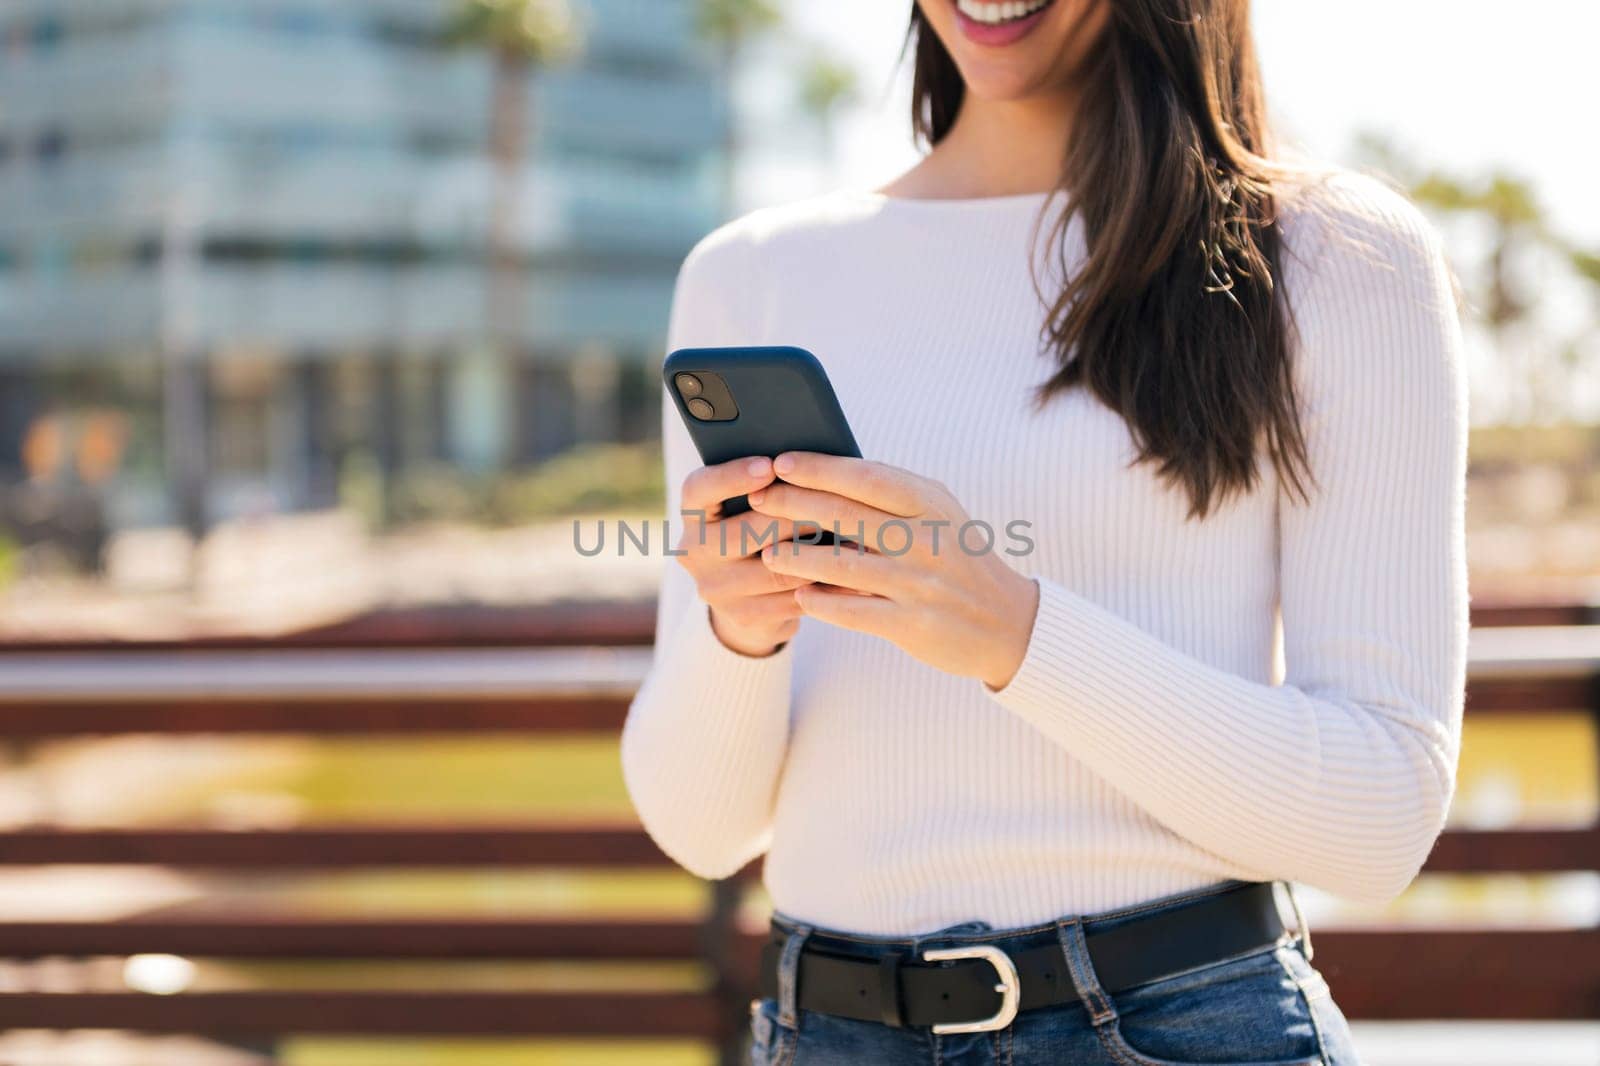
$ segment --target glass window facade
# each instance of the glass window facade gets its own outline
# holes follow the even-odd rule
[[[439,363],[439,372],[400,375],[474,396],[520,397],[548,374],[519,372],[517,364],[560,368],[579,351],[608,353],[636,378],[658,358],[677,263],[721,213],[716,157],[725,143],[726,91],[709,48],[695,37],[692,0],[574,0],[585,42],[573,61],[519,76],[520,151],[510,155],[494,142],[501,70],[490,51],[445,40],[453,0],[238,0],[225,4],[170,0],[13,0],[0,8],[0,367],[34,381],[31,408],[0,411],[9,420],[39,417],[39,405],[72,404],[61,381],[82,369],[145,360],[156,382],[177,361],[202,367],[215,439],[219,419],[237,419],[240,434],[270,437],[306,420],[296,367],[308,363]],[[265,438],[219,451],[286,508],[306,500],[325,472],[297,468],[333,460]],[[482,427],[429,426],[427,439],[463,442],[463,461],[534,459],[583,436],[518,426],[533,403],[483,416],[500,438],[485,448]],[[481,389],[483,347],[495,348],[507,385]],[[270,370],[229,376],[215,367],[244,353]],[[15,424],[0,432],[0,472],[21,468],[3,442],[23,435]],[[413,404],[418,410],[460,411],[460,401]],[[633,434],[631,417],[600,420]]]

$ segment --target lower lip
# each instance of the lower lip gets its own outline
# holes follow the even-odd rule
[[[959,27],[967,38],[977,44],[989,46],[1000,46],[1012,44],[1026,36],[1036,28],[1053,5],[1048,5],[1023,18],[998,24],[981,23],[968,17],[957,8],[956,17]]]

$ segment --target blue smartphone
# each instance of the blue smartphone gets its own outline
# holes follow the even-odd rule
[[[681,348],[669,354],[663,365],[663,380],[705,465],[712,465],[748,456],[774,457],[785,451],[809,451],[860,458],[860,451],[822,364],[807,350],[791,346]],[[742,496],[723,502],[723,516],[741,513],[750,509]],[[831,535],[824,534],[824,544],[832,541]]]

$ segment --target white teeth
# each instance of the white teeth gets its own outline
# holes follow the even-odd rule
[[[957,8],[970,19],[985,24],[995,24],[1031,15],[1049,4],[1052,0],[1008,0],[998,3],[981,0],[957,0]]]

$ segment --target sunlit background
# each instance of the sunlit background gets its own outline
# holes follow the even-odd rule
[[[603,731],[238,727],[158,725],[152,701],[204,716],[208,697],[269,722],[284,684],[404,701],[410,675],[391,667],[393,646],[485,705],[475,661],[426,658],[501,648],[493,667],[532,689],[591,669],[575,652],[516,659],[531,644],[630,645],[645,639],[660,557],[576,557],[572,519],[653,514],[661,502],[658,369],[674,274],[688,247],[726,217],[842,186],[875,187],[913,163],[901,0],[0,0],[0,724],[0,827],[48,831],[192,827],[273,832],[316,826],[471,828],[629,821],[612,735]],[[1310,894],[1313,923],[1587,929],[1600,922],[1595,840],[1600,546],[1600,217],[1591,109],[1600,6],[1568,0],[1521,3],[1256,0],[1256,27],[1279,133],[1294,150],[1386,175],[1421,202],[1445,237],[1466,303],[1474,427],[1468,504],[1473,599],[1490,623],[1561,623],[1562,656],[1512,633],[1494,668],[1514,677],[1548,671],[1575,696],[1470,717],[1454,829],[1569,828],[1582,860],[1490,863],[1509,873],[1430,872],[1390,909],[1356,909]],[[581,870],[587,863],[354,869],[193,869],[64,849],[71,862],[31,865],[5,855],[12,833],[0,833],[0,944],[29,945],[37,923],[203,915],[396,919],[426,914],[525,922],[650,915],[688,922],[705,906],[705,886],[671,869]],[[694,964],[498,960],[210,959],[203,952],[24,950],[0,966],[0,1012],[8,994],[430,988],[612,991],[626,1020],[630,988],[690,988],[704,973]],[[683,1063],[716,1061],[707,1043],[310,1035],[212,1039],[21,1028],[0,1038],[5,1063]],[[1600,1063],[1600,972],[1581,968],[1549,1001],[1571,1003],[1542,1022],[1365,1021],[1357,1031],[1373,1064]],[[143,706],[141,730],[38,726],[66,698],[85,721],[105,707]],[[278,665],[193,658],[219,645]],[[747,885],[745,921],[760,924],[761,891]],[[294,658],[337,645],[343,660]]]

